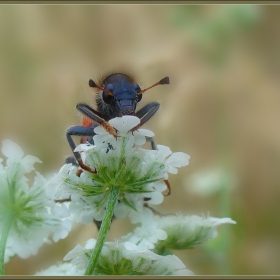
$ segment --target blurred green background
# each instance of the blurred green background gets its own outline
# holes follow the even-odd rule
[[[161,108],[145,127],[155,132],[156,142],[170,147],[173,152],[180,151],[190,154],[191,158],[189,166],[180,169],[178,175],[171,175],[172,194],[156,209],[164,213],[179,212],[186,214],[209,214],[216,217],[230,217],[237,221],[237,225],[224,225],[218,228],[218,237],[205,245],[198,246],[191,250],[173,252],[196,274],[204,275],[223,274],[241,275],[280,274],[280,221],[279,217],[280,151],[280,32],[280,6],[229,5],[0,5],[0,141],[8,137],[21,145],[26,153],[39,157],[44,163],[35,165],[41,173],[48,177],[57,172],[71,152],[65,137],[67,127],[80,123],[81,117],[75,109],[76,102],[87,102],[94,106],[93,91],[88,86],[88,79],[98,80],[100,75],[112,70],[130,69],[141,86],[146,87],[168,75],[172,84],[163,87],[159,86],[145,93],[139,107],[156,100],[161,103]],[[6,274],[32,274],[61,260],[79,242],[82,246],[88,238],[98,235],[95,226],[91,225],[75,227],[67,239],[41,247],[38,255],[25,260],[15,258],[6,265]],[[128,219],[113,222],[108,239],[113,240],[125,234],[133,228]]]

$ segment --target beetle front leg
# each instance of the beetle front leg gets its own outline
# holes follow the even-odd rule
[[[105,120],[102,118],[102,114],[98,112],[86,104],[85,104],[79,103],[81,104],[77,104],[76,109],[78,110],[92,120],[101,126],[110,134],[117,138],[118,136],[115,129]]]
[[[139,128],[149,120],[156,112],[159,109],[160,105],[158,102],[152,102],[146,105],[141,109],[137,112],[136,111],[136,116],[140,119],[140,123],[135,127],[131,129],[132,132],[138,129]],[[153,150],[155,150],[157,149],[156,144],[153,138],[154,137],[147,137],[146,139],[151,142],[151,146]]]
[[[75,127],[71,127],[67,130],[66,135],[67,139],[74,156],[78,163],[81,168],[87,171],[92,173],[96,173],[96,170],[93,170],[89,167],[83,163],[81,156],[79,152],[75,152],[76,145],[71,136],[73,135],[78,136],[93,136],[95,135],[94,131],[92,127],[78,126],[73,126]]]
[[[135,130],[140,127],[148,121],[156,112],[159,109],[160,105],[158,102],[152,102],[146,105],[141,109],[137,112],[136,111],[136,115],[140,120],[140,124],[136,126],[138,127],[136,128],[132,128]]]

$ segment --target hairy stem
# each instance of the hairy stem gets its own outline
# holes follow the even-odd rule
[[[108,202],[105,213],[99,233],[95,247],[89,261],[89,263],[85,273],[85,275],[92,275],[93,272],[97,263],[105,241],[107,233],[108,233],[113,215],[115,207],[116,202],[118,197],[119,191],[118,189],[111,189],[109,195]]]

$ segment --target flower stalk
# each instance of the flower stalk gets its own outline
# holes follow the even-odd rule
[[[119,189],[116,189],[112,188],[109,193],[108,202],[104,216],[99,233],[95,247],[90,258],[89,263],[86,270],[85,275],[92,275],[99,258],[103,246],[108,232],[110,228],[111,223],[119,193]]]
[[[5,250],[7,242],[8,235],[11,227],[14,221],[15,215],[15,214],[12,210],[11,212],[7,214],[5,221],[3,225],[3,229],[1,233],[0,246],[0,275],[4,275],[4,268],[5,254]]]

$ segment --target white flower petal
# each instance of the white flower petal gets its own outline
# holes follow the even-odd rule
[[[167,159],[166,164],[171,165],[175,167],[180,167],[188,165],[189,163],[190,156],[189,155],[182,152],[178,152],[174,153]]]
[[[138,129],[138,130],[134,132],[138,132],[138,133],[147,137],[153,137],[154,135],[155,134],[151,131],[146,129],[140,129],[142,128]]]
[[[146,142],[146,137],[143,135],[137,134],[135,131],[134,136],[134,143],[137,145],[141,146],[145,144]]]
[[[213,226],[217,226],[219,225],[228,223],[232,224],[236,224],[236,221],[235,221],[230,218],[222,218],[208,217],[207,219],[213,223]]]
[[[109,122],[113,127],[117,129],[120,133],[121,134],[127,133],[128,131],[136,126],[140,123],[140,119],[134,116],[125,115],[125,116],[117,118],[111,119]]]
[[[95,247],[96,243],[96,239],[92,238],[90,239],[87,241],[86,241],[85,245],[85,249],[93,249]]]
[[[94,128],[94,132],[97,134],[101,135],[108,134],[108,133],[102,126],[98,126]]]
[[[28,173],[32,171],[33,169],[34,171],[34,166],[33,166],[36,162],[38,163],[42,163],[42,161],[38,158],[34,156],[30,155],[26,155],[21,161],[21,162],[23,169],[24,173]]]
[[[152,210],[146,207],[143,207],[142,211],[140,212],[131,211],[129,214],[129,218],[132,224],[135,224],[140,222],[142,223],[147,219],[152,219],[153,215],[153,214]]]
[[[138,251],[139,249],[137,245],[136,245],[131,242],[126,242],[125,241],[124,246],[127,250],[133,250]]]
[[[160,240],[164,240],[168,238],[166,237],[168,237],[166,232],[164,230],[158,229],[157,230],[157,238]]]
[[[108,147],[108,143],[112,144],[116,142],[115,138],[110,134],[106,133],[108,134],[102,134],[93,136],[93,140],[95,145],[98,149],[106,147],[106,148]]]
[[[2,143],[2,148],[1,150],[4,155],[8,158],[12,160],[17,161],[21,159],[23,157],[24,153],[22,149],[21,149],[19,145],[8,139],[4,139]]]
[[[83,247],[79,244],[76,246],[64,256],[63,260],[66,261],[70,260],[76,256],[78,254],[82,252],[83,252]]]
[[[178,169],[177,168],[170,165],[168,167],[168,172],[172,174],[177,174],[178,173]]]
[[[117,205],[116,206],[114,212],[115,217],[118,219],[124,219],[127,215],[129,211],[128,207],[122,203],[121,203]]]
[[[150,199],[151,198],[148,202],[149,204],[158,205],[162,203],[164,199],[164,197],[162,193],[160,192],[153,192],[149,194]]]
[[[167,186],[165,182],[161,180],[162,181],[158,181],[154,183],[154,187],[156,190],[156,191],[160,192],[164,192],[167,188]]]
[[[172,155],[172,152],[169,147],[162,145],[157,145],[157,147],[163,159],[170,155],[171,153]]]
[[[74,150],[74,152],[81,152],[89,150],[94,148],[95,147],[94,145],[86,144],[79,144]]]
[[[186,269],[186,266],[184,264],[177,256],[173,255],[167,255],[166,257],[166,261],[170,264],[172,264],[175,270],[174,276],[175,275],[182,275],[180,276],[187,275],[194,275],[194,273],[190,270]]]

